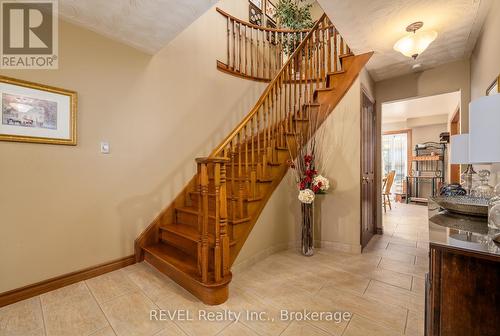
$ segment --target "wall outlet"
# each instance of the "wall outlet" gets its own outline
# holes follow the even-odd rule
[[[109,154],[110,152],[110,146],[108,142],[101,142],[100,145],[100,150],[102,154]]]

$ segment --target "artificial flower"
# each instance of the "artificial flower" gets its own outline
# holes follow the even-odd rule
[[[312,204],[315,198],[315,193],[310,189],[303,189],[305,190],[300,190],[299,193],[298,197],[299,201],[306,204]]]
[[[319,190],[323,192],[328,190],[330,186],[329,181],[329,180],[321,175],[316,175],[318,176],[315,176],[312,182],[313,184],[313,186],[317,186],[319,189]]]

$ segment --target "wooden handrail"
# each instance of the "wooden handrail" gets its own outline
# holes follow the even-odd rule
[[[280,71],[266,88],[253,108],[249,113],[231,133],[224,139],[219,146],[214,149],[210,155],[210,157],[217,156],[243,128],[253,116],[254,116],[261,106],[265,99],[270,93],[280,77],[284,72],[284,71],[290,64],[299,53],[303,50],[307,40],[311,38],[312,34],[318,29],[320,21],[321,22],[328,17],[324,13],[319,20],[315,24],[289,58],[286,63],[282,66]]]
[[[249,27],[263,31],[276,32],[288,33],[292,33],[309,32],[311,29],[294,30],[288,29],[277,28],[265,27],[257,25],[247,22],[232,15],[228,13],[217,7],[216,10],[218,12],[222,15],[238,23],[246,26]]]
[[[226,20],[227,41],[226,46],[226,57],[225,61],[217,60],[217,68],[224,72],[244,78],[260,81],[270,82],[277,74],[294,49],[298,46],[312,29],[306,29],[296,30],[264,27],[249,23],[243,20],[237,18],[218,8],[216,9]],[[329,22],[316,28],[322,30],[322,34],[326,34],[326,31],[334,31],[335,27]]]

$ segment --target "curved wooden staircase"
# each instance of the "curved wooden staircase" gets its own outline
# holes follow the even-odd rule
[[[197,173],[176,198],[137,239],[135,244],[137,261],[145,260],[196,296],[206,304],[216,305],[225,302],[228,297],[228,285],[231,280],[231,267],[268,200],[288,170],[288,161],[295,156],[296,146],[308,140],[333,110],[353,83],[372,53],[354,56],[325,14],[307,34],[301,32],[300,43],[292,47],[293,53],[288,57],[285,52],[287,40],[278,38],[278,30],[274,31],[275,39],[268,38],[267,49],[263,48],[264,41],[252,47],[255,40],[249,37],[245,23],[226,15],[228,31],[228,54],[226,63],[218,62],[223,71],[242,77],[253,79],[249,71],[251,63],[253,74],[266,73],[262,66],[275,55],[274,64],[281,65],[254,107],[246,117],[208,157],[196,159]],[[254,56],[263,58],[260,62],[244,58],[249,48]],[[251,29],[267,30],[256,26]]]

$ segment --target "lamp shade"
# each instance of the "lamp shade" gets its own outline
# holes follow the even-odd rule
[[[450,164],[469,164],[469,134],[457,134],[459,135],[454,135],[450,137]]]
[[[500,162],[500,94],[482,97],[471,102],[469,106],[469,155],[470,163],[485,164]]]

